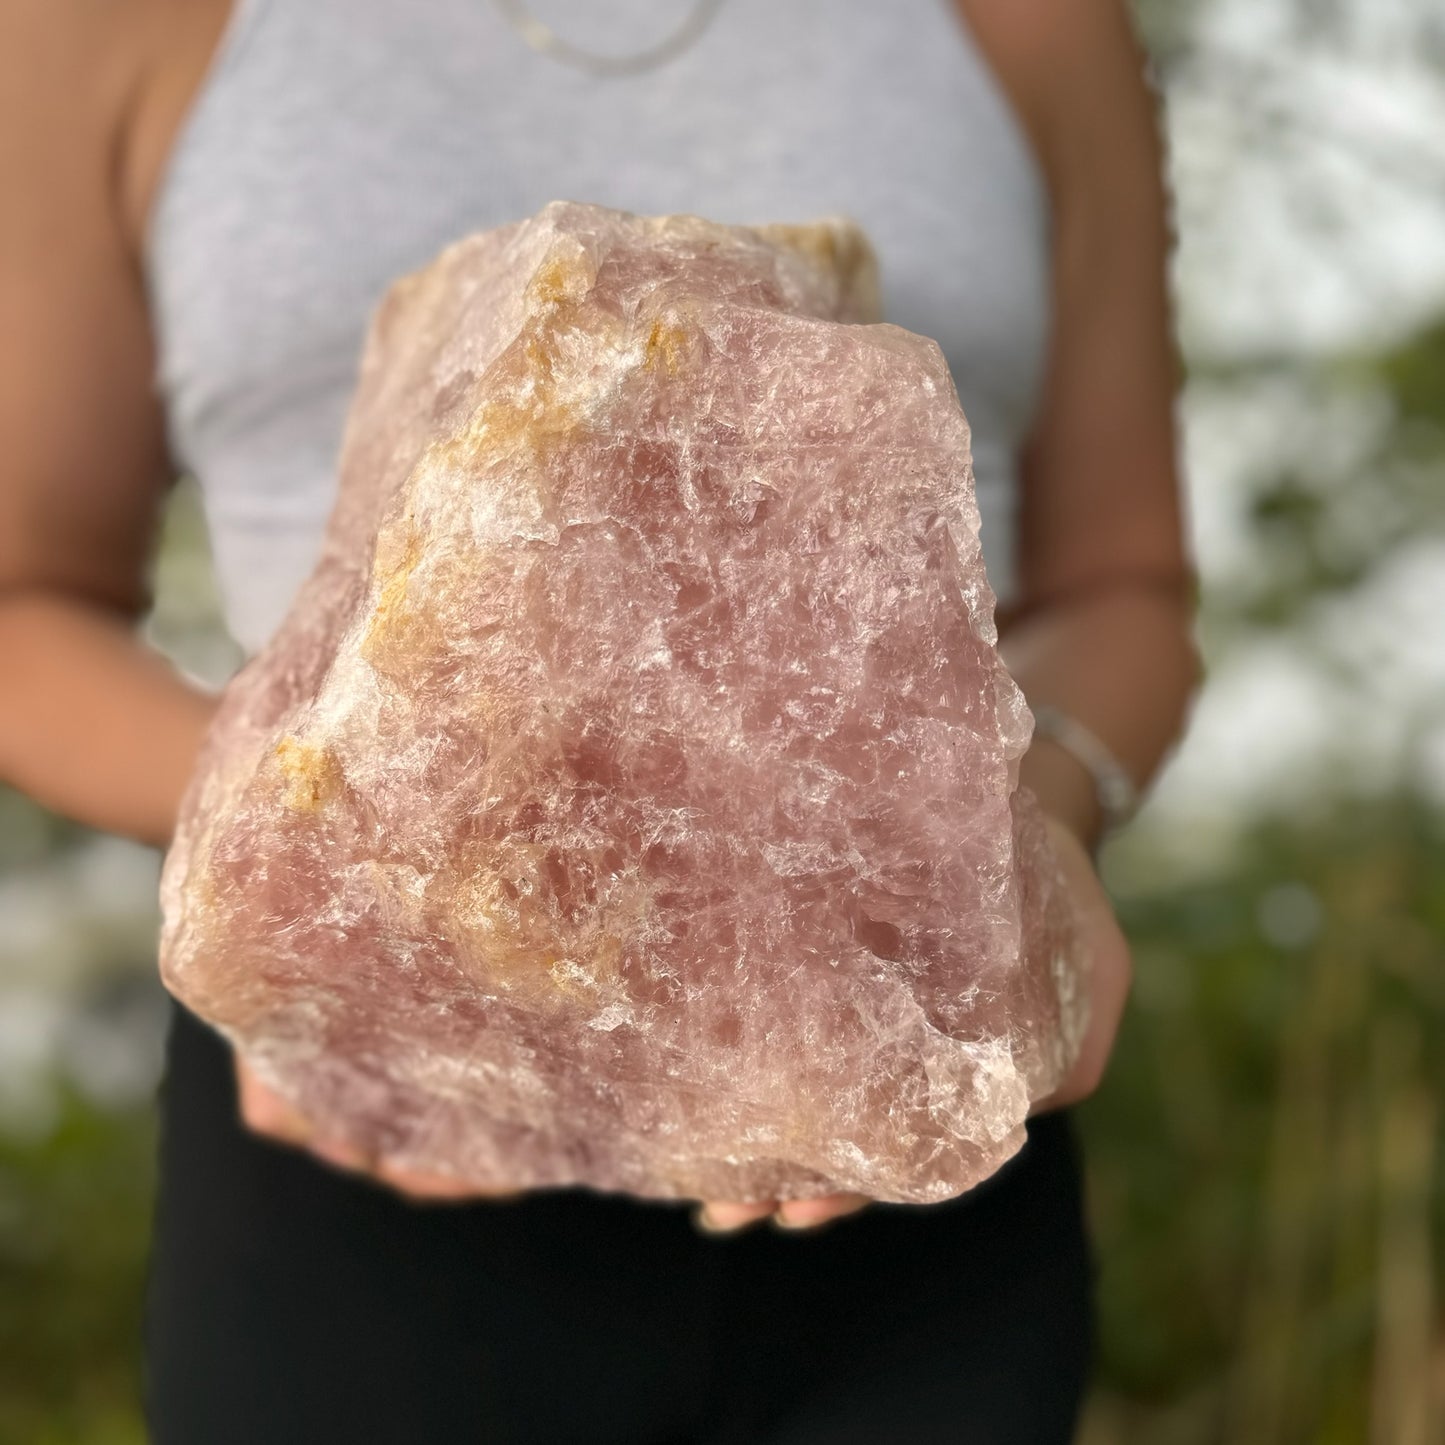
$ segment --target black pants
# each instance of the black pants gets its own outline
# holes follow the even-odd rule
[[[811,1236],[764,1228],[721,1239],[699,1234],[685,1208],[568,1191],[541,1192],[509,1202],[419,1207],[246,1134],[237,1124],[228,1050],[210,1031],[179,1010],[172,1029],[163,1110],[160,1196],[148,1312],[149,1399],[154,1445],[694,1445],[768,1441],[772,1445],[1050,1444],[1070,1440],[1091,1351],[1090,1279],[1075,1145],[1065,1116],[1035,1120],[1026,1149],[995,1178],[958,1201],[935,1207],[876,1206]]]

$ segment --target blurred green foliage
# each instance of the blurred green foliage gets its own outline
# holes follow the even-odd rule
[[[1438,1086],[1445,1077],[1445,820],[1406,797],[1340,810],[1310,827],[1269,825],[1251,836],[1228,871],[1208,882],[1121,899],[1121,911],[1136,951],[1136,992],[1110,1075],[1083,1114],[1101,1278],[1102,1354],[1093,1438],[1165,1445],[1433,1441],[1442,1425],[1437,1290],[1445,1225],[1445,1154]]]
[[[153,1179],[153,1123],[149,1113],[103,1113],[72,1094],[64,1099],[56,1127],[41,1138],[0,1138],[0,1445],[139,1445],[145,1438],[138,1407],[141,1309]]]
[[[1345,465],[1330,456],[1302,456],[1267,479],[1254,492],[1247,523],[1271,564],[1231,595],[1208,598],[1209,620],[1217,636],[1227,629],[1288,629],[1319,599],[1356,590],[1412,540],[1445,534],[1445,318],[1440,318],[1382,353],[1325,358],[1307,363],[1276,360],[1208,370],[1209,380],[1243,391],[1290,380],[1316,398],[1320,409],[1350,407],[1377,412],[1359,447]]]

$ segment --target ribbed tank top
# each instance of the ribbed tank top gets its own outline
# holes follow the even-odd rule
[[[999,86],[948,0],[727,0],[698,44],[657,70],[618,80],[579,73],[527,47],[492,0],[238,0],[218,51],[172,149],[149,223],[147,266],[172,451],[201,486],[228,626],[248,653],[265,644],[315,560],[333,496],[337,450],[369,315],[392,279],[425,263],[445,244],[466,233],[530,215],[551,199],[583,200],[648,214],[684,211],[738,224],[849,215],[865,227],[879,252],[886,319],[939,340],[973,429],[984,550],[995,591],[1012,590],[1016,454],[1036,399],[1048,324],[1048,200],[1036,162]],[[535,0],[532,11],[568,38],[609,50],[642,49],[672,27],[686,6],[678,0]]]

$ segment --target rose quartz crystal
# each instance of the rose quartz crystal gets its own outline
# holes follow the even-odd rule
[[[855,1191],[890,1201],[935,1201],[963,1192],[1019,1148],[1029,1102],[1052,1090],[1076,1052],[1084,1014],[1075,923],[1035,807],[1015,786],[1031,718],[1001,662],[977,535],[967,426],[936,344],[869,318],[877,294],[867,242],[847,223],[747,229],[553,203],[532,220],[465,239],[392,289],[375,318],[342,453],[339,496],[320,561],[275,639],[226,689],[164,871],[163,977],[176,995],[233,1041],[262,1078],[326,1130],[386,1159],[486,1186],[588,1185],[642,1195],[751,1199]]]

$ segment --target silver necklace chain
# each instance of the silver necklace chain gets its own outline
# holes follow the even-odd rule
[[[696,0],[691,10],[674,32],[655,45],[642,51],[616,56],[593,51],[567,41],[529,11],[523,0],[495,0],[510,25],[532,49],[556,61],[594,75],[612,77],[633,75],[656,68],[675,58],[696,43],[714,19],[725,0]]]

